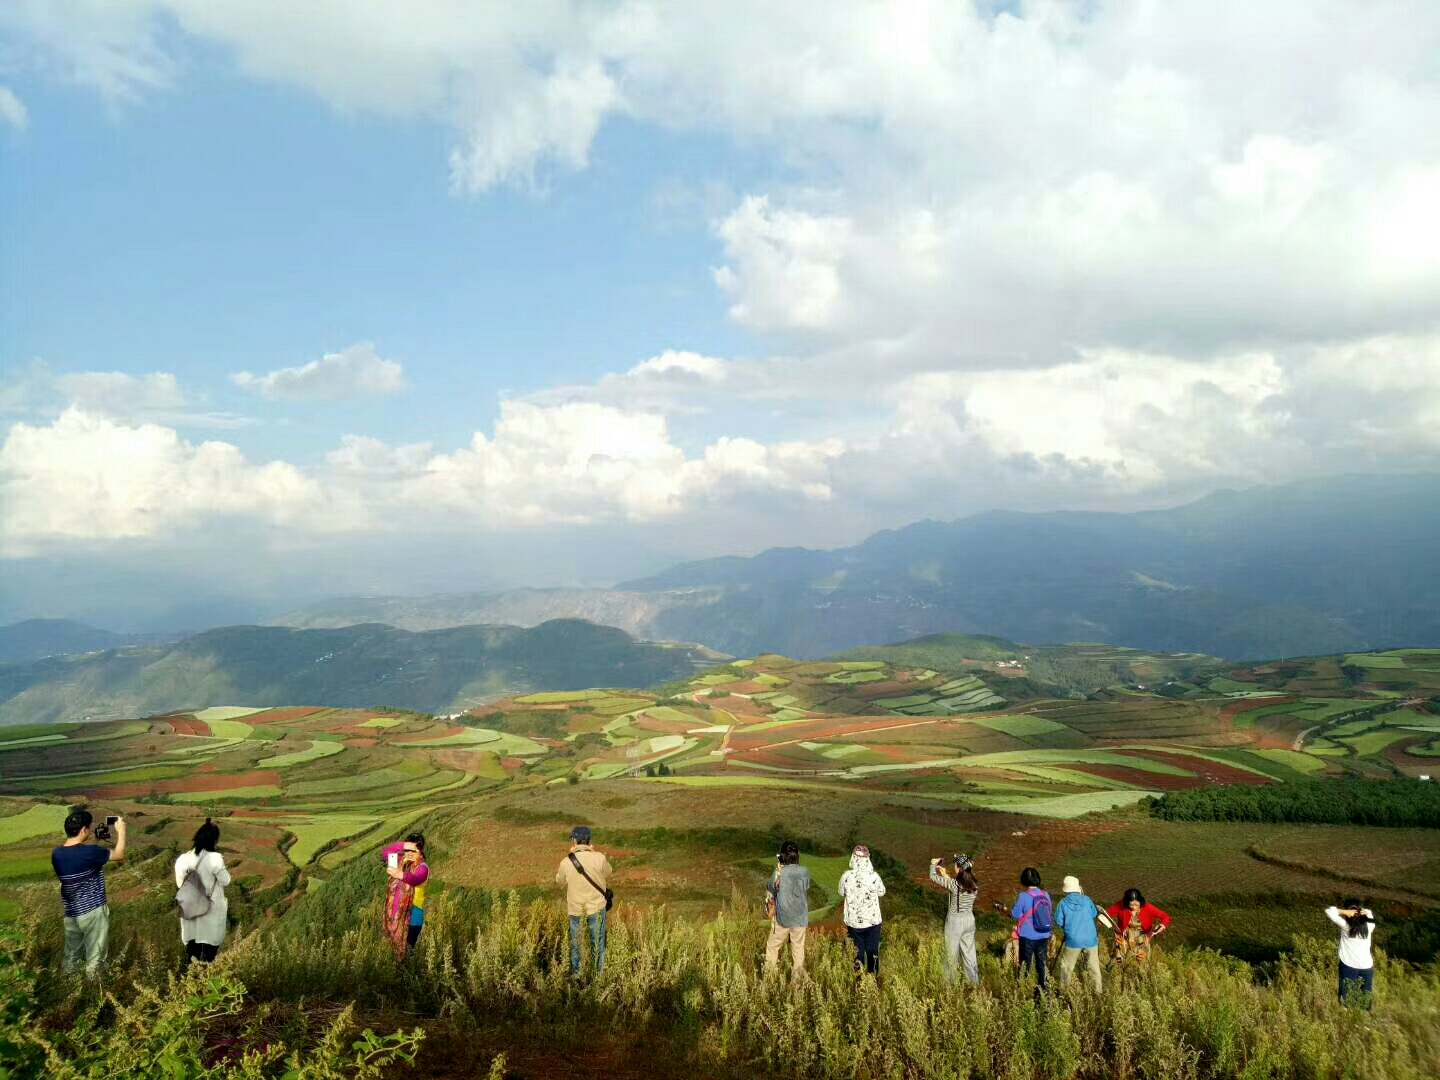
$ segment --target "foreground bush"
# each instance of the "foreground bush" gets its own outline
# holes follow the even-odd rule
[[[247,1047],[261,1021],[241,1007],[242,985],[255,1003],[343,1002],[380,1015],[399,1008],[450,1026],[504,1027],[518,1039],[573,1044],[596,1032],[639,1031],[655,1050],[732,1074],[762,1073],[804,1077],[1103,1078],[1348,1078],[1416,1080],[1440,1075],[1440,983],[1435,974],[1380,959],[1374,1013],[1341,1008],[1335,1000],[1334,953],[1330,942],[1303,942],[1261,982],[1249,966],[1209,951],[1160,953],[1150,967],[1113,977],[1099,998],[1075,988],[1037,1000],[993,956],[982,956],[982,986],[949,986],[942,980],[939,926],[887,926],[880,981],[855,979],[844,940],[812,934],[808,976],[797,982],[761,971],[764,921],[740,906],[708,922],[684,921],[662,911],[629,913],[612,921],[607,970],[589,985],[577,986],[568,979],[563,923],[553,904],[457,891],[435,897],[416,956],[397,967],[363,905],[347,913],[334,906],[344,887],[322,902],[329,884],[270,929],[245,936],[224,952],[208,981],[170,985],[168,996],[141,988],[117,1014],[139,1047],[175,1046],[187,1069],[203,1065],[206,1040],[185,1042],[186,1020],[211,1033],[226,1029]],[[55,1062],[82,1062],[57,1076],[147,1075],[120,1071],[137,1058],[114,1036],[83,1026],[45,1049]],[[366,1076],[357,1049],[338,1036],[329,1041],[333,1072],[276,1072],[281,1056],[255,1064],[256,1072],[174,1072],[172,1076]],[[157,948],[133,948],[120,964],[127,977],[156,979],[169,960]],[[59,935],[38,927],[26,963],[48,971]],[[413,1035],[371,1045],[401,1058],[415,1049]],[[86,1071],[86,1064],[113,1054],[117,1071]]]

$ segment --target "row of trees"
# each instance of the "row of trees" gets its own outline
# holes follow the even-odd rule
[[[1291,783],[1262,786],[1213,786],[1168,793],[1150,802],[1153,815],[1170,821],[1226,821],[1283,823],[1346,824],[1392,827],[1419,827],[1440,828],[1440,785],[1418,781],[1387,781],[1347,780]]]

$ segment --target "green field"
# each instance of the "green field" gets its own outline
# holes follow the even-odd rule
[[[342,839],[348,839],[367,832],[380,824],[380,818],[339,814],[333,814],[309,821],[288,824],[285,828],[295,836],[295,842],[286,850],[286,855],[294,865],[301,867],[307,866],[320,850],[329,844]]]
[[[68,813],[67,807],[45,804],[40,804],[8,816],[0,816],[0,846],[14,844],[37,837],[63,838],[62,825]]]
[[[343,743],[316,740],[303,749],[261,759],[256,763],[258,767],[285,768],[341,753],[345,748]]]

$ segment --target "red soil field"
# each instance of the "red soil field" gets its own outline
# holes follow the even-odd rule
[[[642,715],[631,722],[633,726],[642,730],[651,731],[666,734],[683,734],[696,727],[708,726],[708,721],[700,719],[691,719],[683,722],[669,719],[657,718],[647,715]]]
[[[516,757],[505,757],[501,759],[501,766],[507,770],[517,770],[523,768],[526,764],[524,760]]]
[[[151,792],[170,793],[221,791],[239,788],[279,785],[279,773],[272,771],[254,771],[245,773],[225,775],[200,775],[163,780],[141,782],[88,789],[91,797],[106,798],[124,798],[147,794]]]
[[[1232,720],[1241,713],[1253,710],[1292,702],[1296,700],[1292,695],[1283,697],[1242,699],[1231,702],[1222,707],[1219,714],[1220,720],[1228,722]]]
[[[344,739],[344,743],[347,747],[356,748],[369,748],[378,745],[378,740],[373,737],[357,737]]]
[[[1207,783],[1230,784],[1264,785],[1271,782],[1268,777],[1216,762],[1182,754],[1171,754],[1155,750],[1147,750],[1137,756],[1147,757],[1195,773],[1200,781]]]
[[[169,719],[169,722],[173,728],[176,735],[193,736],[211,736],[211,731],[207,724],[191,716],[180,716]]]
[[[1067,769],[1129,784],[1136,787],[1166,791],[1187,789],[1202,786],[1207,782],[1199,776],[1181,777],[1147,772],[1115,765],[1085,763],[1065,764]]]

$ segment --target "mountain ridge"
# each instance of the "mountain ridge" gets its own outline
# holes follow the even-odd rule
[[[686,562],[606,590],[520,590],[486,594],[457,622],[504,609],[516,624],[583,610],[645,638],[698,642],[726,654],[747,656],[771,652],[808,659],[934,633],[988,634],[1042,644],[1098,639],[1132,647],[1203,653],[1234,659],[1321,654],[1440,642],[1440,562],[1432,553],[1440,532],[1440,475],[1353,476],[1244,490],[1223,490],[1174,508],[1126,513],[1083,511],[1030,512],[993,510],[947,522],[926,519],[873,534],[854,546],[829,550],[779,546],[759,553]],[[405,617],[413,627],[435,619],[432,599],[372,601],[371,611],[430,605]],[[279,622],[332,618],[322,603]]]

